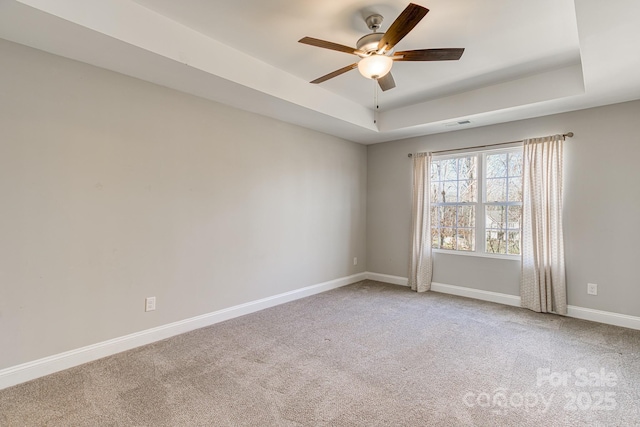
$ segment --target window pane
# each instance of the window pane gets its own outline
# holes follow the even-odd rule
[[[509,153],[509,176],[522,176],[522,164],[523,160],[522,153]]]
[[[457,212],[457,223],[458,227],[472,228],[475,227],[475,206],[459,206]]]
[[[430,209],[431,223],[431,227],[438,227],[439,225],[438,211],[438,207],[434,206],[431,206]]]
[[[486,202],[501,202],[506,201],[506,190],[507,180],[503,178],[496,178],[492,179],[486,179]]]
[[[432,160],[430,167],[430,176],[432,181],[435,181],[440,180],[440,162],[436,160]]]
[[[436,203],[440,202],[443,185],[443,183],[441,182],[432,182],[431,185],[431,190],[430,199],[432,203]]]
[[[486,252],[502,254],[506,253],[506,249],[505,232],[498,230],[486,230]]]
[[[491,229],[504,230],[505,228],[507,218],[506,217],[506,213],[505,206],[486,206],[486,220],[485,225],[487,229]]]
[[[457,163],[456,159],[450,159],[441,161],[443,167],[442,172],[442,179],[447,180],[457,180],[457,166],[456,168]]]
[[[458,201],[457,192],[458,181],[448,181],[444,183],[444,193],[445,191],[444,199],[441,198],[440,202],[454,203]]]
[[[458,166],[459,178],[460,180],[477,179],[476,166],[476,156],[468,156],[470,157],[465,157],[458,159]]]
[[[475,251],[475,230],[471,228],[469,229],[458,229],[457,242],[457,250],[468,251]]]
[[[511,254],[520,254],[520,232],[516,231],[509,231],[508,234],[508,253]]]
[[[444,207],[440,206],[438,207],[437,208],[437,215],[438,221],[437,226],[441,228],[441,227],[445,226],[443,225]]]
[[[477,196],[477,180],[468,180],[466,181],[460,181],[459,188],[460,193],[459,196],[459,201],[464,202],[471,203],[476,202]]]
[[[496,154],[486,155],[486,164],[487,178],[506,177],[507,175],[507,153],[503,154]]]
[[[444,228],[441,230],[440,247],[443,249],[455,249],[455,229],[451,228]]]
[[[456,206],[446,206],[441,209],[443,209],[442,214],[443,216],[441,220],[441,227],[456,227]]]
[[[514,230],[520,230],[522,221],[522,206],[508,206],[508,224],[507,228]]]
[[[438,249],[441,247],[439,246],[440,240],[440,229],[432,227],[431,229],[432,247],[433,248]]]
[[[514,202],[514,201],[521,202],[522,200],[522,178],[508,178],[508,200]]]

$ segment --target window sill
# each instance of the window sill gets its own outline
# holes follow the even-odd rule
[[[520,255],[514,255],[496,254],[476,252],[464,251],[460,251],[441,249],[432,249],[432,252],[442,254],[452,255],[467,256],[484,258],[503,259],[503,260],[518,261],[522,260]]]

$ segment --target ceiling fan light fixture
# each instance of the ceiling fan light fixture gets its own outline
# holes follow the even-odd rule
[[[380,54],[374,54],[361,59],[358,63],[358,69],[362,76],[371,79],[379,79],[389,73],[393,64],[393,59],[388,56]]]
[[[390,71],[394,61],[406,61],[411,62],[459,60],[465,48],[444,48],[411,50],[395,52],[395,47],[430,11],[426,8],[411,2],[394,21],[384,33],[378,32],[383,19],[382,15],[376,14],[368,16],[365,20],[367,25],[373,32],[362,37],[357,41],[356,48],[311,37],[304,37],[298,41],[304,44],[358,56],[361,58],[357,63],[353,63],[309,82],[315,84],[321,83],[350,71],[357,67],[362,76],[369,79],[377,80],[377,84],[384,92],[397,86]]]

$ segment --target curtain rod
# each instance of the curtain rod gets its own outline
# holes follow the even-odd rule
[[[432,154],[446,153],[466,150],[484,148],[518,143],[522,143],[524,140],[519,140],[515,141],[505,142],[500,143],[483,145],[453,149],[434,151],[430,153]],[[569,133],[562,134],[563,138],[570,138],[574,136],[574,132],[567,132]],[[414,155],[409,152],[408,157],[410,158]]]

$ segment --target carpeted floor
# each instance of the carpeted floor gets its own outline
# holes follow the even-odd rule
[[[543,315],[516,308],[435,293],[415,294],[407,288],[365,281],[195,331],[0,391],[0,426],[96,426],[100,425],[195,426],[490,426],[582,426],[587,425],[640,426],[640,332],[552,315]]]

